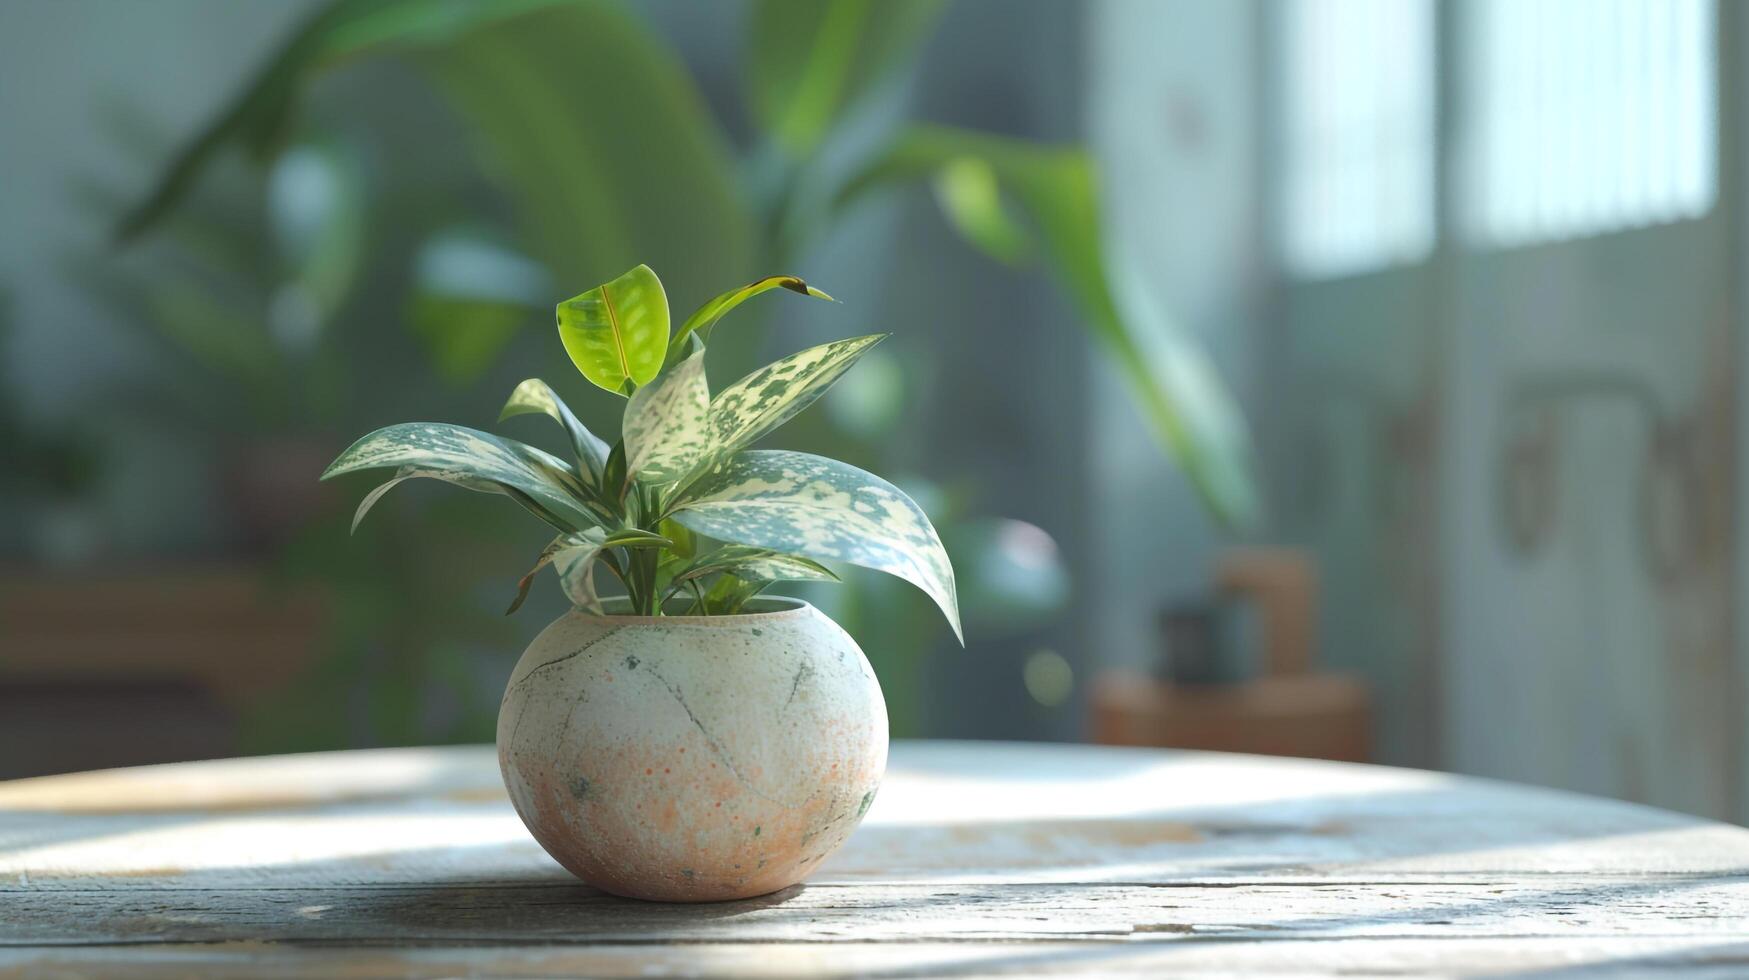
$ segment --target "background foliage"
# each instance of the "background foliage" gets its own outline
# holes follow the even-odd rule
[[[93,264],[117,305],[195,381],[140,392],[168,411],[246,420],[227,451],[237,484],[276,487],[251,539],[285,575],[335,595],[335,655],[278,714],[335,698],[344,677],[367,675],[372,739],[478,738],[495,696],[465,651],[516,642],[481,595],[518,564],[503,555],[529,543],[465,501],[438,502],[346,542],[333,500],[285,487],[354,420],[387,421],[392,406],[487,401],[532,364],[552,364],[551,301],[643,261],[661,269],[683,308],[758,270],[796,271],[836,228],[894,192],[927,193],[964,241],[1000,262],[1048,270],[1080,313],[1075,324],[1114,360],[1139,409],[1220,520],[1242,526],[1256,511],[1243,430],[1203,358],[1160,321],[1137,322],[1114,297],[1102,249],[1097,179],[1081,150],[910,120],[903,109],[907,72],[941,12],[930,2],[753,2],[744,17],[744,98],[733,103],[699,89],[680,58],[634,11],[610,2],[531,0],[487,5],[445,0],[338,0],[309,17],[211,124],[184,144],[147,198],[126,204],[115,225],[128,262]],[[1032,626],[1067,601],[1067,583],[1050,540],[981,513],[997,496],[978,486],[943,487],[904,481],[938,523],[961,573],[968,633],[974,640]],[[863,366],[872,379],[834,394],[843,405],[796,425],[787,442],[890,474],[910,468],[902,422],[921,385],[949,384],[902,344],[906,330],[955,330],[952,322],[891,323],[901,342]],[[935,642],[912,600],[858,577],[844,596],[817,599],[861,639],[886,679],[897,732],[907,731],[917,708],[903,681]],[[716,369],[731,378],[756,361],[767,344],[759,318],[740,313]],[[304,722],[263,728],[267,742],[325,739]],[[611,433],[614,423],[582,409],[586,423]],[[436,690],[443,718],[420,717]],[[124,203],[95,189],[94,202],[114,210]],[[901,278],[884,286],[897,295],[919,285]],[[389,89],[394,100],[347,96]]]

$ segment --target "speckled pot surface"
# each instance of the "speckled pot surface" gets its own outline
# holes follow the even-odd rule
[[[569,613],[536,637],[513,671],[500,711],[497,738],[500,767],[513,804],[537,841],[562,865],[594,887],[623,896],[662,901],[717,901],[764,895],[800,881],[843,843],[871,804],[885,769],[888,730],[884,701],[872,669],[851,637],[818,610],[794,599],[751,601],[748,614],[726,617],[642,617]]]

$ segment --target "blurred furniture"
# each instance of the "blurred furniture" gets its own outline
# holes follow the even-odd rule
[[[1749,923],[1749,830],[1625,803],[1425,772],[1300,760],[1079,746],[936,742],[894,745],[887,782],[862,827],[810,883],[771,896],[723,905],[677,906],[616,899],[580,885],[539,850],[508,805],[490,747],[369,751],[198,763],[0,783],[0,973],[157,976],[812,975],[1331,973],[1655,972],[1688,965],[1726,975],[1743,967]]]
[[[0,778],[227,755],[237,752],[237,717],[251,700],[285,685],[309,664],[320,626],[321,609],[312,596],[273,590],[255,567],[226,564],[44,573],[18,569],[0,571]]]
[[[1255,548],[1229,553],[1217,567],[1216,582],[1224,597],[1257,610],[1260,676],[1231,683],[1192,683],[1129,672],[1105,672],[1090,685],[1091,739],[1102,744],[1183,748],[1356,761],[1369,759],[1371,714],[1368,690],[1359,679],[1315,670],[1312,653],[1316,635],[1316,574],[1310,562],[1297,551]],[[1191,642],[1180,636],[1174,646],[1195,651],[1199,661],[1211,657],[1212,638]],[[1193,669],[1198,678],[1217,675],[1219,670],[1200,662]]]

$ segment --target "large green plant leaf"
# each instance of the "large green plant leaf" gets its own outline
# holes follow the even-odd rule
[[[273,55],[236,99],[180,152],[147,199],[119,224],[118,237],[131,238],[173,208],[225,147],[240,141],[263,155],[275,145],[302,92],[324,71],[344,61],[400,54],[439,86],[473,138],[484,175],[508,201],[521,227],[519,243],[558,282],[595,281],[643,260],[660,268],[683,269],[700,283],[745,279],[757,228],[742,195],[727,143],[680,60],[617,3],[593,0],[334,0],[313,16]],[[446,371],[464,378],[502,345],[490,337],[471,338],[444,363]],[[420,324],[448,338],[458,322],[455,316],[422,308]]]
[[[687,354],[689,337],[696,335],[700,341],[707,342],[716,323],[725,315],[746,300],[775,288],[782,288],[804,295],[835,302],[830,295],[808,284],[799,277],[780,275],[767,277],[718,295],[695,311],[675,333],[669,344],[667,362],[673,364]]]
[[[966,156],[951,160],[938,169],[931,183],[935,199],[943,215],[959,234],[992,257],[1009,264],[1016,264],[1028,257],[1032,248],[1031,236],[1013,219],[1002,198],[1000,184],[993,167],[984,159]]]
[[[642,261],[684,281],[670,281],[670,287],[709,286],[748,279],[757,228],[741,189],[731,149],[683,63],[622,4],[583,0],[517,18],[497,20],[451,44],[419,50],[412,62],[439,85],[473,139],[485,175],[513,210],[519,227],[517,243],[559,283],[599,282]]]
[[[917,504],[892,484],[846,463],[806,453],[772,450],[741,452],[692,484],[675,503],[673,518],[700,534],[726,541],[814,559],[843,561],[896,575],[917,585],[937,603],[962,641],[953,570],[934,528]]]
[[[706,458],[711,450],[711,431],[707,423],[710,406],[710,397],[705,369],[703,349],[663,372],[654,383],[636,390],[627,404],[623,425],[628,474],[656,485],[678,481]]]
[[[123,217],[116,230],[118,240],[128,240],[148,228],[180,202],[204,170],[229,143],[240,142],[260,156],[266,154],[281,136],[304,86],[323,70],[348,59],[415,46],[447,43],[485,25],[520,16],[570,0],[497,0],[491,4],[467,0],[333,0],[306,19],[223,110],[178,153],[144,200]]]
[[[938,126],[917,126],[906,132],[838,195],[842,206],[886,185],[937,178],[944,170],[971,160],[985,165],[1035,226],[1044,258],[1076,304],[1088,329],[1108,354],[1151,427],[1219,520],[1238,528],[1255,523],[1258,505],[1248,432],[1234,402],[1207,357],[1160,312],[1121,308],[1114,298],[1101,235],[1100,203],[1092,160],[1082,151]],[[968,240],[1002,258],[1009,258],[1008,232],[994,230],[986,199],[981,219],[975,212],[955,216],[954,225],[966,233]],[[1138,312],[1155,314],[1151,323],[1138,319]]]
[[[915,49],[941,10],[940,0],[761,0],[753,5],[749,27],[749,101],[757,120],[794,156],[805,156],[819,143],[847,109]]]
[[[647,265],[640,265],[620,277],[557,305],[558,331],[566,351],[583,376],[601,388],[620,394],[629,394],[629,387],[647,384],[661,371],[666,353],[670,327],[668,304],[661,282]]]
[[[580,463],[579,475],[590,485],[599,486],[609,449],[608,445],[588,429],[549,386],[537,377],[520,382],[500,412],[499,421],[526,414],[544,414],[554,419],[565,429]]]
[[[711,403],[710,422],[712,451],[720,456],[728,456],[774,430],[814,401],[864,354],[888,335],[874,334],[825,344],[793,354],[754,372],[719,393]]]
[[[469,226],[446,229],[421,244],[414,260],[414,286],[404,306],[408,328],[424,344],[440,374],[455,385],[469,385],[488,369],[523,327],[542,318],[555,292],[544,269],[519,251]]]
[[[567,525],[566,530],[577,530],[599,523],[600,518],[591,514],[575,469],[539,449],[476,430],[444,423],[413,422],[388,426],[364,436],[339,456],[321,475],[324,480],[363,469],[413,467],[419,476],[439,476],[465,486],[474,481],[495,483],[524,494]]]

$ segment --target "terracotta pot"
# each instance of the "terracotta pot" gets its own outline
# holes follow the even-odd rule
[[[795,599],[750,601],[746,615],[710,617],[566,614],[541,632],[513,671],[500,711],[497,736],[500,767],[513,804],[535,838],[558,862],[590,885],[621,896],[664,901],[717,901],[763,895],[801,881],[846,839],[874,799],[887,757],[887,713],[875,674],[851,637],[818,610]]]

